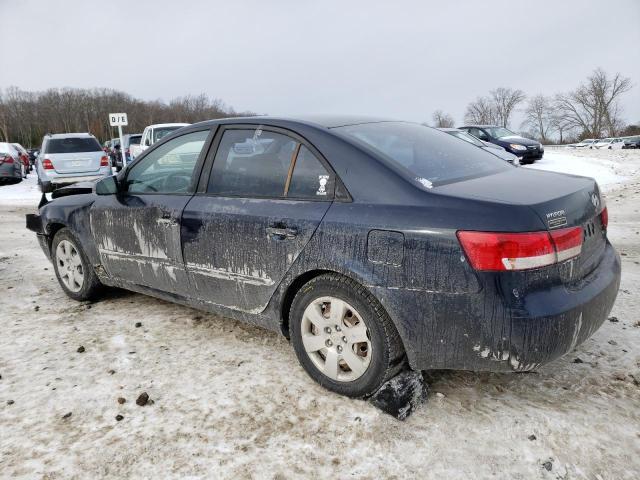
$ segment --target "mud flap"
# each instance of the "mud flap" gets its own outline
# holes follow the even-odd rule
[[[422,372],[409,370],[405,370],[389,380],[380,387],[368,400],[370,403],[384,412],[402,421],[409,417],[418,407],[426,401],[428,395],[428,389],[423,377]]]

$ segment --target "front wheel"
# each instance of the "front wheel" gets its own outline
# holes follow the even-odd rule
[[[66,294],[71,298],[78,301],[88,300],[94,298],[101,286],[101,284],[90,263],[79,243],[68,228],[63,228],[56,233],[53,239],[51,250],[55,273],[60,285]]]
[[[379,303],[368,291],[351,279],[335,274],[329,274],[316,277],[303,286],[294,298],[290,312],[291,338],[297,356],[304,369],[316,382],[332,391],[351,397],[365,397],[375,393],[382,384],[396,374],[403,367],[404,351],[400,337],[390,318]]]

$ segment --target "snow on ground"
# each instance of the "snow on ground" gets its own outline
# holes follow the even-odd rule
[[[33,205],[37,206],[41,198],[41,193],[37,184],[37,176],[35,171],[27,175],[27,179],[15,184],[0,185],[0,205]]]
[[[610,237],[623,258],[623,280],[611,320],[573,352],[532,374],[499,374],[462,372],[432,372],[428,375],[431,391],[429,401],[405,422],[399,422],[365,402],[333,395],[310,380],[299,366],[286,339],[256,327],[132,293],[113,291],[96,303],[77,303],[64,296],[33,234],[24,229],[24,215],[35,207],[7,202],[3,193],[0,208],[0,276],[3,290],[0,301],[0,477],[9,478],[287,478],[389,478],[640,479],[640,337],[640,175],[629,175],[640,162],[640,151],[637,157],[605,158],[621,165],[613,173],[626,177],[625,184],[612,184],[607,196],[610,213]],[[572,161],[549,151],[540,166]],[[134,402],[141,392],[147,392],[154,403],[141,407]],[[591,164],[593,155],[571,155]]]

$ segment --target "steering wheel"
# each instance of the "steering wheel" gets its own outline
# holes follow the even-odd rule
[[[163,191],[179,191],[186,190],[190,186],[191,182],[191,176],[186,175],[182,172],[173,172],[166,176],[163,182]]]

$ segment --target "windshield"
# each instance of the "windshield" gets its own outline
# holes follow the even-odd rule
[[[129,145],[136,145],[140,144],[141,138],[143,136],[139,135],[134,135],[136,136],[130,136],[128,141],[129,143]]]
[[[451,135],[466,141],[476,146],[480,147],[484,147],[485,145],[479,140],[475,137],[468,133],[463,131],[449,131],[445,133],[447,133]]]
[[[155,128],[153,131],[153,143],[155,143],[175,130],[176,130],[183,127],[181,126],[175,126],[171,127],[167,127]]]
[[[501,172],[513,167],[495,156],[466,142],[462,142],[448,134],[419,124],[400,122],[380,122],[343,126],[334,129],[357,143],[372,150],[415,181],[428,188],[442,184]]]
[[[495,138],[499,138],[511,136],[517,136],[517,134],[503,127],[486,127],[485,130],[488,131],[491,136]]]
[[[72,138],[51,139],[47,144],[45,153],[56,154],[72,153],[93,152],[102,150],[97,140],[92,137],[70,137]]]

